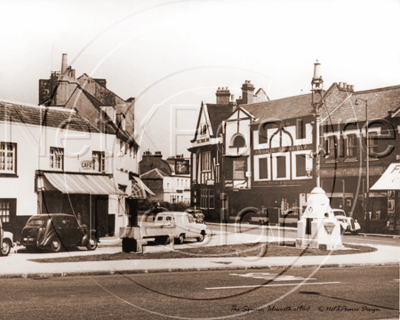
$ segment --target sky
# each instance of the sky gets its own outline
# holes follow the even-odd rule
[[[164,158],[178,154],[187,156],[201,103],[215,103],[215,93],[218,87],[227,87],[239,99],[243,82],[249,79],[257,89],[262,87],[271,100],[310,92],[314,63],[319,60],[326,90],[334,82],[344,82],[355,85],[355,91],[400,85],[400,42],[397,37],[400,26],[400,0],[205,0],[63,0],[0,0],[0,100],[38,105],[38,80],[49,78],[51,71],[60,71],[62,53],[68,53],[68,62],[79,76],[84,73],[96,78],[107,79],[107,87],[123,99],[136,97],[135,126],[141,155],[146,150],[162,152]]]

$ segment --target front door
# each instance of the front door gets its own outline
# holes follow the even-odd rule
[[[100,237],[104,237],[109,235],[108,224],[108,196],[96,196],[95,198],[94,196],[95,212],[95,230],[97,230],[97,236]]]

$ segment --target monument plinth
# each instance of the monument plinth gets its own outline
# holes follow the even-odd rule
[[[312,191],[307,200],[307,207],[298,224],[297,230],[296,247],[304,248],[308,247],[329,250],[335,249],[342,246],[339,222],[335,218],[333,212],[330,206],[329,199],[322,188],[316,187]]]

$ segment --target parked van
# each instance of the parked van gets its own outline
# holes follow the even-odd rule
[[[207,226],[202,223],[197,223],[194,217],[189,212],[179,212],[165,211],[163,212],[159,212],[156,216],[154,222],[146,223],[142,222],[140,230],[143,238],[155,238],[157,242],[161,242],[169,236],[174,237],[176,243],[180,244],[184,242],[184,239],[193,238],[200,242],[204,241],[207,231]]]

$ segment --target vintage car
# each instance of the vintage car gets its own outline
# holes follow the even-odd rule
[[[350,217],[347,217],[345,212],[343,210],[339,209],[333,209],[333,212],[335,217],[338,221],[340,224],[341,230],[341,234],[343,234],[346,232],[350,232],[353,234],[358,234],[358,233],[361,228],[360,224],[357,221]]]
[[[161,243],[165,242],[169,237],[173,237],[176,243],[180,244],[184,242],[185,239],[194,238],[200,242],[204,241],[207,231],[207,225],[200,223],[196,223],[195,218],[187,212],[182,212],[164,211],[158,213],[155,218],[154,222],[142,222],[140,226],[141,234],[142,238],[154,238],[156,242]]]
[[[97,247],[98,239],[95,234],[94,230],[89,231],[86,225],[79,225],[75,216],[66,214],[41,214],[30,217],[22,231],[19,244],[25,246],[27,251],[33,251],[37,249],[48,249],[54,252],[58,252],[64,249],[72,249],[78,246],[85,246],[89,250],[95,250]]]
[[[14,244],[13,239],[13,234],[10,232],[5,231],[3,230],[1,218],[0,219],[0,256],[7,256],[10,252]]]

